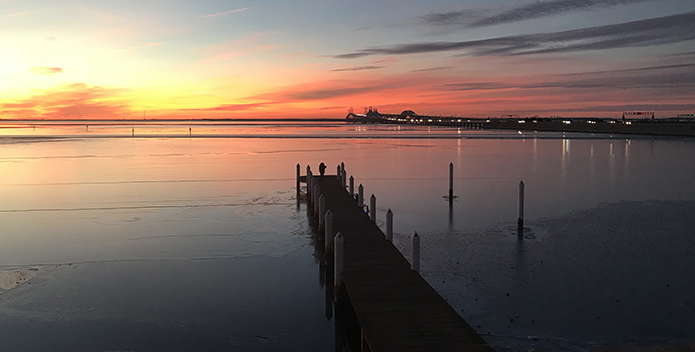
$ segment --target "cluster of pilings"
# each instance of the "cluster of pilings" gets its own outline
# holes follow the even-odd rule
[[[319,230],[324,232],[324,251],[327,259],[331,253],[334,259],[335,277],[335,285],[340,286],[340,272],[342,272],[342,251],[344,238],[340,232],[333,232],[333,215],[330,210],[326,208],[325,199],[315,178],[308,164],[306,170],[306,189],[308,209],[316,220]],[[369,205],[364,204],[364,186],[360,183],[355,192],[355,179],[351,175],[348,180],[344,162],[336,166],[336,176],[341,185],[371,219],[376,223],[376,196],[371,194]],[[520,180],[518,191],[517,235],[523,239],[524,227],[524,183]],[[419,272],[420,266],[420,239],[416,230],[411,236],[411,265],[413,270]],[[454,173],[454,164],[449,163],[449,185],[448,196],[444,196],[450,202],[450,212],[452,209],[454,199],[458,197],[454,195],[453,187]],[[393,241],[393,213],[390,207],[386,213],[385,234],[387,240]],[[298,195],[300,191],[301,165],[297,163],[296,168],[297,181],[296,182]]]
[[[311,172],[311,168],[308,164],[306,168],[307,200],[308,208],[316,221],[319,230],[324,232],[324,250],[327,259],[331,253],[334,260],[335,278],[335,286],[340,286],[340,275],[343,265],[343,243],[344,239],[341,233],[333,231],[333,215],[330,210],[326,208],[325,199],[318,184],[314,182],[316,176]],[[364,187],[361,183],[355,192],[355,179],[351,175],[348,180],[344,162],[336,166],[337,172],[336,176],[341,185],[370,218],[373,222],[377,222],[376,209],[376,196],[371,194],[368,206],[364,201],[365,196]],[[411,268],[419,273],[420,267],[420,240],[416,231],[411,236]],[[393,241],[393,211],[389,208],[386,213],[385,230],[385,238],[389,241]],[[297,191],[300,191],[300,175],[301,165],[297,163]]]

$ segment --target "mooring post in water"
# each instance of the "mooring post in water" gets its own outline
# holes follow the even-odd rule
[[[323,194],[321,194],[319,198],[319,229],[323,228],[323,227],[325,223],[325,213],[326,211],[325,198]]]
[[[300,171],[301,167],[299,163],[296,166],[296,188],[298,194],[300,191]]]
[[[452,202],[453,202],[453,168],[454,167],[453,163],[450,163],[449,168],[449,201]]]
[[[364,204],[363,199],[364,190],[362,184],[360,184],[358,188],[358,195],[357,202],[358,206],[363,207]]]
[[[417,232],[413,232],[415,233],[411,237],[411,269],[419,273],[420,267],[420,238]]]
[[[350,196],[354,196],[354,177],[352,176],[350,176],[349,183],[349,192]]]
[[[518,214],[518,235],[521,236],[523,235],[524,217],[524,185],[523,181],[520,181],[519,185]]]
[[[341,179],[341,170],[340,165],[337,165],[337,172],[336,176],[338,181],[342,180]]]
[[[333,217],[331,212],[332,211],[328,210],[325,215],[325,225],[324,242],[325,240],[324,249],[325,253],[328,253],[330,248],[330,244],[331,244],[333,238],[332,229],[332,222]]]
[[[342,284],[343,258],[344,253],[343,251],[344,243],[344,239],[341,233],[339,231],[334,238],[334,283],[335,291],[339,291],[338,290]]]
[[[370,198],[370,217],[372,221],[376,223],[376,198],[374,194],[372,194]]]
[[[389,208],[386,214],[386,238],[388,241],[392,241],[393,237],[393,214],[390,208]]]
[[[347,171],[343,170],[341,172],[341,185],[344,190],[346,186],[346,172]]]
[[[344,162],[341,162],[340,166],[341,164],[341,170],[345,171],[343,170],[345,170],[345,166]]]

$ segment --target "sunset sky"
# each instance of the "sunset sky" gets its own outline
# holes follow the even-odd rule
[[[102,0],[0,0],[0,118],[108,118],[151,118],[344,117],[351,106],[358,112],[371,105],[383,112],[399,112],[409,108],[417,113],[481,117],[504,114],[619,117],[623,111],[655,111],[657,118],[695,112],[695,0],[561,0],[527,1],[437,0],[428,1],[396,0],[309,1],[133,0],[106,1]]]

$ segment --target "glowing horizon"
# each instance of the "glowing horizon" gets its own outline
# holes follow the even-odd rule
[[[308,2],[231,3],[214,0],[191,3],[180,1],[69,2],[6,0],[0,2],[0,108],[0,119],[102,119],[139,118],[144,110],[149,118],[183,118],[344,117],[350,107],[358,111],[370,105],[394,114],[407,109],[423,114],[480,117],[505,114],[615,117],[629,110],[654,110],[659,118],[695,111],[695,3],[682,0],[596,0],[578,3],[567,0],[505,3],[473,1],[406,2],[397,7],[385,2],[316,5]]]

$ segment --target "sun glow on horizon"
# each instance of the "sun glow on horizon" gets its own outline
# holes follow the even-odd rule
[[[0,1],[0,118],[118,118],[146,110],[157,116],[244,117],[287,116],[342,117],[349,107],[379,106],[381,111],[398,112],[407,109],[445,115],[485,116],[509,111],[523,115],[613,116],[623,110],[651,109],[664,116],[693,112],[695,38],[684,27],[695,29],[695,4],[666,0],[658,11],[647,11],[640,5],[612,5],[601,11],[614,16],[611,20],[568,8],[555,16],[554,0],[545,0],[533,6],[553,8],[548,13],[525,17],[525,4],[514,4],[506,12],[490,7],[487,22],[472,22],[460,8],[487,6],[473,2],[453,6],[442,4],[442,13],[431,12],[435,5],[394,8],[378,1],[368,8],[334,4],[320,8],[303,3],[293,4],[280,3],[233,6],[212,0],[197,4],[180,1],[144,3],[128,0],[119,3],[78,1],[71,3],[38,1]],[[611,36],[623,44],[606,47],[601,43]],[[367,21],[366,14],[377,16],[379,22]],[[583,23],[578,27],[567,27],[566,23]],[[502,21],[495,11],[510,17]]]

